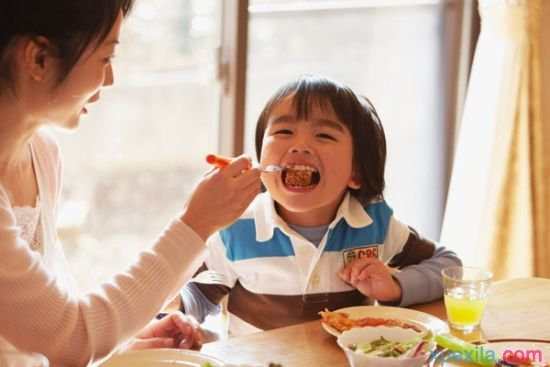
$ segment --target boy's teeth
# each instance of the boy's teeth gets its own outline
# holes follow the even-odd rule
[[[287,166],[287,168],[295,170],[303,170],[310,171],[312,172],[317,171],[314,167],[303,165],[291,165]]]

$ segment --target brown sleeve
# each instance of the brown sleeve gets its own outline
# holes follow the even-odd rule
[[[201,273],[208,270],[206,263],[202,263],[202,264],[193,275],[193,276],[192,280],[194,278]]]
[[[432,257],[435,251],[435,244],[431,241],[421,237],[420,236],[417,231],[410,227],[409,226],[410,234],[401,252],[393,256],[389,263],[389,266],[401,269],[407,266],[417,264]]]
[[[195,276],[189,281],[194,283],[208,300],[214,304],[219,304],[225,295],[229,293],[231,289],[228,285],[224,284],[223,280],[220,274],[210,270],[209,271],[205,263],[198,270],[195,274]]]

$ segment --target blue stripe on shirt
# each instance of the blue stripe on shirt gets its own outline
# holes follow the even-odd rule
[[[269,241],[263,242],[256,241],[255,222],[251,219],[241,219],[228,228],[220,231],[220,236],[226,249],[226,257],[231,261],[236,261],[262,257],[283,257],[294,256],[294,251],[290,240],[280,229],[276,228],[273,236]]]
[[[339,252],[346,249],[354,248],[360,246],[367,246],[371,244],[384,244],[393,210],[383,201],[375,203],[370,204],[366,207],[366,211],[371,218],[373,222],[368,226],[360,228],[355,228],[349,227],[346,221],[342,218],[339,222],[328,234],[329,237],[325,251]]]
[[[226,250],[226,258],[232,262],[243,260],[266,257],[285,257],[294,256],[294,250],[290,239],[279,228],[275,228],[273,237],[269,241],[263,242],[257,242],[254,219],[241,219],[219,233]],[[363,228],[350,228],[345,219],[341,219],[338,223],[328,234],[328,240],[325,251],[339,252],[346,249],[383,243],[387,234],[390,220],[393,213],[392,209],[383,201],[367,205],[365,209],[374,222]]]

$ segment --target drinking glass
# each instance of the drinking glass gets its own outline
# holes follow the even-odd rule
[[[444,292],[444,299],[447,315],[448,322],[451,328],[465,332],[470,332],[479,327],[487,301],[488,293],[492,277],[492,273],[480,268],[455,266],[443,269],[442,273]]]

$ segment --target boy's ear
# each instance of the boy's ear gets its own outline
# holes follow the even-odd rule
[[[360,188],[361,186],[361,181],[358,176],[354,171],[348,183],[348,188],[356,190]]]
[[[22,64],[27,75],[33,80],[37,82],[42,82],[55,72],[55,67],[54,58],[52,51],[51,43],[44,37],[40,36],[36,37],[28,38],[22,40]]]

